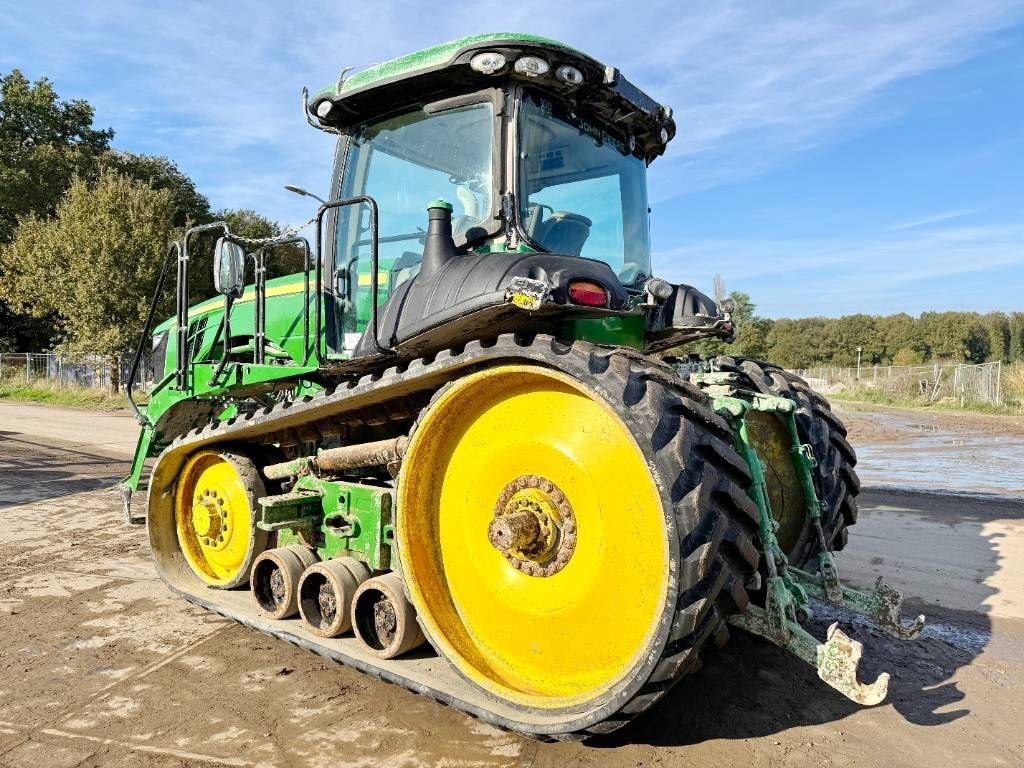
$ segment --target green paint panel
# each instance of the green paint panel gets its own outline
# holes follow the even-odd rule
[[[317,528],[317,550],[322,559],[344,556],[349,556],[366,563],[372,570],[388,570],[391,566],[391,550],[394,538],[393,523],[393,493],[391,489],[337,481],[326,481],[306,474],[296,482],[296,490],[314,490],[322,494],[321,518]]]
[[[573,339],[599,344],[631,347],[642,351],[644,344],[645,318],[639,314],[634,316],[616,317],[580,320],[573,321],[572,335]]]
[[[506,45],[516,42],[561,48],[582,55],[564,43],[543,37],[521,33],[499,32],[468,36],[441,44],[372,66],[353,75],[345,80],[340,91],[333,85],[324,88],[314,98],[325,96],[346,96],[354,92],[372,87],[386,81],[412,75],[418,72],[446,65],[461,51],[472,46],[484,46],[489,43],[496,45]]]
[[[262,515],[257,525],[262,530],[277,532],[277,546],[299,543],[315,547],[321,559],[348,556],[364,562],[373,570],[388,570],[391,566],[394,537],[393,518],[393,493],[392,489],[338,481],[325,480],[309,474],[301,474],[290,493],[261,498]]]

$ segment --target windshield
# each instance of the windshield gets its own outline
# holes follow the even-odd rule
[[[608,263],[624,283],[631,284],[641,275],[650,276],[650,252],[645,162],[629,151],[626,140],[586,120],[572,115],[560,106],[538,94],[525,92],[520,112],[520,221],[533,243],[552,253],[580,256]]]
[[[440,198],[453,204],[453,231],[457,242],[475,234],[472,229],[487,227],[492,220],[492,147],[494,130],[492,105],[489,101],[433,112],[420,108],[364,126],[350,138],[340,197],[367,195],[377,200],[379,215],[379,294],[381,305],[393,289],[416,274],[419,270],[429,202]],[[348,332],[362,331],[368,321],[370,300],[370,221],[366,206],[353,206],[340,209],[337,220],[334,270],[336,294],[348,300],[341,302],[341,327]]]

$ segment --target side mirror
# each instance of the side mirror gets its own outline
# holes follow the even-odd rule
[[[242,296],[244,285],[244,276],[245,254],[244,249],[238,244],[221,237],[217,240],[214,255],[214,287],[221,294],[231,298],[238,298]]]

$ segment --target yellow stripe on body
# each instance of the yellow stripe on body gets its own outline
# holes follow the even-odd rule
[[[199,315],[223,308],[223,298],[212,298],[189,309],[188,316],[190,320]],[[296,294],[304,292],[304,285],[286,284],[266,288],[266,294],[267,298],[275,296]],[[255,289],[244,291],[242,298],[235,299],[235,305],[255,301]],[[176,328],[176,322],[171,326]]]
[[[371,286],[371,274],[360,274],[358,277],[358,286],[365,287]],[[388,284],[388,273],[384,272],[378,272],[378,284],[379,286]]]

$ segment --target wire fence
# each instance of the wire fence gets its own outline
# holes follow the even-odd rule
[[[980,364],[941,363],[919,366],[867,366],[846,368],[820,367],[795,371],[807,380],[811,386],[826,394],[844,389],[874,390],[895,396],[914,398],[932,402],[945,398],[952,398],[964,403],[986,403],[996,405],[1002,404],[1002,361]]]
[[[813,387],[826,394],[846,389],[861,389],[874,390],[899,397],[915,398],[930,402],[945,398],[954,398],[963,403],[985,403],[997,405],[1002,403],[1002,362],[979,364],[938,363],[925,366],[863,366],[859,368],[818,367],[795,371]],[[115,366],[118,373],[117,379],[121,388],[125,387],[130,371],[132,355],[84,355],[72,357],[51,353],[0,353],[0,384],[32,384],[44,382],[50,386],[107,389],[111,388]],[[142,388],[153,381],[152,361],[144,355],[136,379],[136,385]]]
[[[81,355],[72,357],[51,353],[0,353],[0,385],[22,384],[27,385],[43,383],[55,387],[111,389],[115,371],[121,389],[126,385],[131,367],[132,355]],[[147,384],[152,374],[150,361],[144,357],[136,377],[136,384],[141,387]]]

